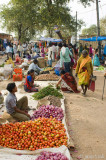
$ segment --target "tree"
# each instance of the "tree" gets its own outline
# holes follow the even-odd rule
[[[97,34],[97,26],[96,25],[92,25],[88,28],[86,28],[82,30],[82,34],[85,35],[94,36],[92,35],[97,36],[98,32]],[[106,35],[106,16],[100,20],[100,32],[101,36],[102,36]]]
[[[106,35],[106,16],[104,17],[100,20],[100,27],[101,35]]]
[[[82,34],[84,35],[95,36],[97,35],[97,26],[96,25],[92,25],[88,28],[86,28],[82,30]]]
[[[91,2],[95,2],[95,0],[80,0],[81,3],[86,7],[86,6],[91,4]]]
[[[71,35],[71,33],[75,31],[76,23],[75,17],[73,17],[70,15],[70,11],[69,7],[67,7],[66,3],[70,1],[68,0],[42,0],[41,5],[40,11],[41,15],[41,22],[42,28],[43,26],[46,31],[47,29],[47,34],[51,37],[53,36],[54,32],[54,26],[57,25],[58,25],[58,26],[62,33],[64,33],[64,36]],[[78,27],[81,28],[82,21],[78,21]]]
[[[71,35],[72,32],[75,32],[76,25],[76,21],[74,16],[73,18],[70,14],[70,10],[67,4],[70,0],[25,0],[11,0],[9,4],[10,5],[4,6],[2,8],[1,15],[3,22],[4,26],[6,26],[8,31],[17,33],[18,39],[19,40],[29,40],[36,32],[37,31],[38,33],[43,31],[46,30],[49,36],[52,37],[54,32],[54,25],[58,25],[60,29],[61,29],[64,36]],[[78,28],[80,29],[83,23],[82,21],[78,21]],[[87,4],[88,4],[88,0],[80,0],[84,5]],[[91,1],[93,0],[89,0]]]
[[[10,2],[8,8],[6,5],[1,8],[1,13],[0,13],[3,20],[3,26],[6,26],[7,30],[11,32],[15,32],[18,38],[18,40],[22,40],[20,39],[26,40],[30,39],[35,33],[35,29],[38,24],[36,20],[37,15],[36,6],[33,7],[31,2],[31,0],[29,4],[28,1],[24,1],[24,4],[20,3],[22,2],[21,0],[19,4],[18,1],[19,0],[14,0]]]

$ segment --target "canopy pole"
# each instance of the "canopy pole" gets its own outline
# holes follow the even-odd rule
[[[98,37],[100,37],[100,25],[99,12],[99,7],[98,0],[96,0],[96,4],[97,18],[97,27],[98,33]],[[101,58],[101,43],[102,42],[98,41],[98,45],[99,53],[99,58]]]

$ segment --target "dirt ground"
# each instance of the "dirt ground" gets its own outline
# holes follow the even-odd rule
[[[84,97],[80,94],[75,94],[65,93],[66,101],[65,100],[66,106],[66,112],[68,123],[68,127],[70,132],[70,136],[71,136],[74,142],[76,148],[74,152],[73,151],[71,152],[73,159],[74,160],[80,159],[85,160],[99,160],[103,159],[106,160],[106,86],[105,89],[105,93],[103,102],[101,99],[102,95],[104,77],[102,76],[105,74],[98,72],[94,72],[94,76],[95,74],[97,77],[96,86],[96,90],[94,93],[90,91],[87,92],[87,96],[85,97]]]
[[[94,93],[90,91],[87,92],[87,96],[85,97],[84,97],[80,94],[68,93],[64,93],[64,94],[66,98],[65,102],[66,106],[66,110],[67,122],[69,130],[70,135],[72,138],[75,146],[75,150],[70,152],[73,158],[73,160],[79,160],[77,159],[86,160],[102,160],[102,159],[106,160],[106,85],[105,88],[104,100],[102,102],[101,96],[102,98],[102,92],[103,88],[104,76],[103,78],[104,73],[98,72],[94,72],[94,73],[97,77],[96,85],[96,89]],[[0,91],[5,90],[7,85],[11,80],[7,81],[0,82]]]

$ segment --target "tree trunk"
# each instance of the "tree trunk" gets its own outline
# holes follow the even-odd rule
[[[48,32],[50,37],[52,38],[53,36],[53,32],[50,28]]]
[[[63,40],[63,38],[61,32],[59,31],[60,32],[56,32],[59,37],[59,38]]]
[[[20,42],[22,35],[22,24],[20,24],[20,26],[18,28],[18,41]]]

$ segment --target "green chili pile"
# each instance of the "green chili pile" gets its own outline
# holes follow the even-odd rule
[[[56,89],[54,89],[52,85],[48,85],[50,86],[45,87],[39,91],[39,92],[34,94],[33,96],[35,100],[38,100],[50,95],[61,98],[63,98],[63,95]]]

